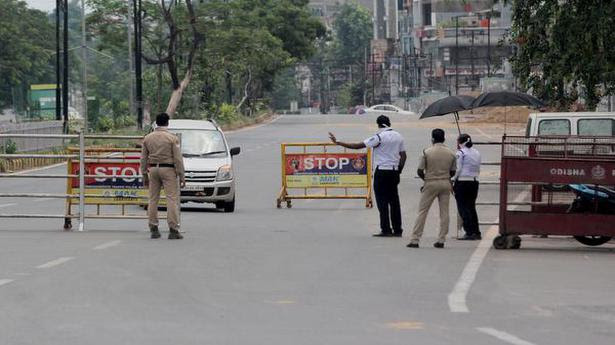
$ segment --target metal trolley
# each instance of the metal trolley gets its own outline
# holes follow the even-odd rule
[[[589,245],[598,245],[608,242],[615,234],[615,196],[613,188],[615,184],[615,137],[512,137],[503,137],[502,146],[499,222],[499,234],[492,243],[496,249],[518,249],[522,243],[519,235],[553,235],[572,236],[580,242]],[[584,202],[585,207],[578,207],[584,193],[590,196]]]

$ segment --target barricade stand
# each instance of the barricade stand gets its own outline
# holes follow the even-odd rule
[[[115,141],[120,140],[138,141],[142,140],[143,136],[123,136],[88,134],[81,133],[77,135],[33,134],[0,134],[0,138],[49,138],[73,140],[78,140],[79,148],[69,148],[69,154],[0,154],[0,158],[10,159],[33,158],[56,159],[67,159],[67,174],[21,173],[0,173],[0,178],[35,179],[39,178],[50,179],[66,179],[67,183],[66,193],[62,194],[42,193],[0,193],[0,198],[54,198],[66,200],[66,211],[62,214],[46,214],[0,213],[0,218],[43,218],[64,219],[64,230],[72,230],[72,219],[79,219],[79,231],[85,230],[85,219],[147,219],[147,215],[143,211],[139,214],[130,214],[126,212],[126,205],[146,205],[148,196],[146,190],[142,185],[142,178],[139,167],[140,161],[140,149],[92,148],[86,148],[85,141],[91,139],[99,139]],[[122,207],[120,213],[104,214],[101,210],[101,206],[113,205]],[[86,213],[86,206],[96,205],[96,213]],[[78,206],[78,212],[73,212],[73,206]],[[165,220],[166,216],[161,214],[160,218]]]
[[[140,149],[136,148],[83,148],[85,160],[72,158],[67,161],[67,182],[66,189],[68,195],[80,195],[83,189],[83,207],[93,205],[97,208],[94,213],[84,214],[84,218],[97,219],[147,219],[143,214],[127,214],[126,205],[146,206],[148,197],[147,190],[142,187],[142,177],[140,173]],[[68,230],[72,228],[73,207],[78,205],[81,209],[81,198],[68,198],[66,202],[64,229]],[[119,213],[102,213],[102,206],[117,206],[121,208]],[[82,148],[68,148],[68,152],[78,152]],[[83,181],[79,172],[84,169]]]
[[[287,208],[292,208],[292,199],[364,199],[367,208],[373,207],[372,196],[372,155],[371,150],[356,151],[358,150],[349,151],[332,143],[282,143],[281,148],[281,170],[282,186],[277,199],[277,207],[280,208],[285,201]],[[291,189],[304,192],[302,194],[290,193]],[[364,193],[354,193],[355,189],[364,190]],[[322,193],[313,193],[312,190],[320,190]],[[339,190],[342,193],[334,193]]]

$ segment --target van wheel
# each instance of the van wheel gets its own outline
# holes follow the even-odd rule
[[[579,242],[586,245],[591,246],[599,246],[611,240],[613,238],[606,236],[574,236],[575,239]]]

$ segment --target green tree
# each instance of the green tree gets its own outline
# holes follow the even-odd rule
[[[512,60],[514,74],[519,78],[523,87],[532,89],[537,96],[547,100],[550,105],[563,110],[568,108],[579,96],[579,91],[583,92],[587,107],[594,110],[601,97],[615,92],[615,46],[612,42],[612,29],[615,25],[615,1],[591,0],[584,1],[578,0],[565,1],[549,0],[513,0],[512,5],[513,13],[512,40],[519,46]]]
[[[181,116],[192,116],[201,110],[209,111],[231,98],[238,109],[251,106],[251,100],[262,96],[273,87],[273,80],[277,72],[298,61],[305,60],[314,52],[314,40],[324,34],[324,26],[315,18],[311,17],[307,7],[308,0],[213,0],[205,2],[190,0],[144,0],[143,5],[147,13],[144,20],[143,39],[146,61],[151,66],[144,71],[145,93],[150,103],[158,105],[165,102],[167,113],[177,113]],[[130,16],[130,4],[122,0],[88,0],[93,12],[89,17],[101,46],[106,49],[123,44],[122,26]]]
[[[18,0],[1,0],[0,5],[0,108],[11,104],[12,90],[18,88],[21,93],[25,93],[30,84],[54,82],[53,65],[51,61],[54,50],[54,37],[55,29],[48,21],[45,13],[34,9],[29,9],[24,1]]]
[[[373,29],[371,16],[369,12],[355,1],[342,4],[333,24],[333,57],[341,64],[362,64],[364,60],[366,51],[369,51],[370,40],[373,38]]]

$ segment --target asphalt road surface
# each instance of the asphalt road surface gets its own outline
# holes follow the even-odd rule
[[[455,221],[451,225],[451,236],[443,250],[433,248],[437,223],[437,206],[432,209],[420,249],[405,248],[416,212],[420,182],[414,177],[419,153],[429,143],[431,127],[444,126],[452,143],[455,131],[452,124],[393,117],[393,126],[405,136],[409,159],[400,187],[405,238],[372,238],[370,233],[378,231],[377,209],[366,209],[362,201],[294,201],[292,209],[275,209],[275,199],[280,187],[280,142],[324,141],[331,130],[343,141],[359,141],[376,131],[375,117],[331,115],[327,116],[283,116],[269,124],[228,134],[232,146],[241,146],[242,152],[235,160],[238,189],[236,213],[226,214],[197,206],[184,209],[181,222],[186,233],[183,241],[149,240],[145,221],[88,221],[86,232],[63,232],[61,220],[2,219],[0,225],[0,344],[165,344],[265,345],[366,344],[518,344],[613,344],[615,337],[615,245],[609,244],[592,249],[566,238],[538,239],[525,236],[521,250],[495,251],[487,240],[480,242],[455,241]],[[4,198],[0,200],[0,213],[63,213],[62,200]],[[64,182],[58,180],[1,179],[1,192],[65,192]],[[478,140],[497,139],[502,130],[495,126],[463,127]],[[480,201],[496,201],[497,186],[481,186]],[[479,211],[482,222],[494,222],[498,216],[495,207],[482,207]],[[480,147],[485,161],[498,161],[498,150],[494,147]],[[497,167],[486,167],[482,181],[497,180]],[[486,238],[495,234],[495,228],[482,227]],[[61,173],[64,166],[42,171]]]

